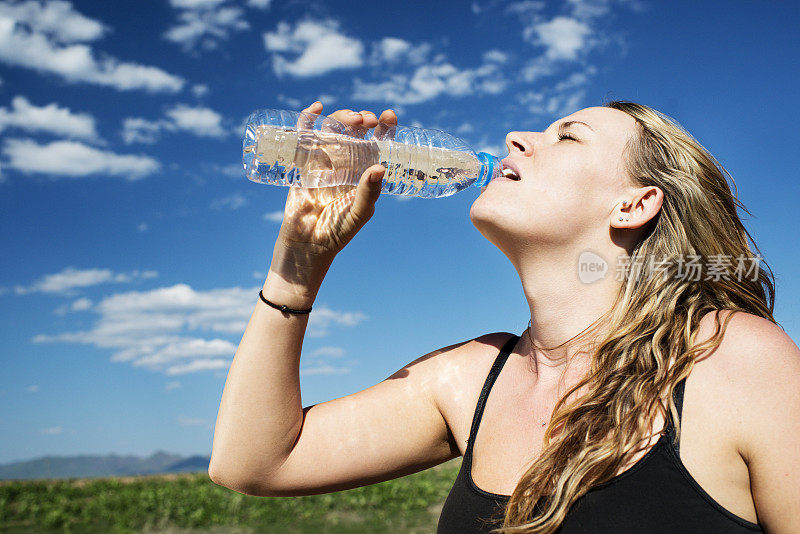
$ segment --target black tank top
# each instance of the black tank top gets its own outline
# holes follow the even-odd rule
[[[686,469],[679,457],[679,444],[675,438],[674,428],[669,412],[667,422],[661,438],[634,465],[605,483],[594,487],[573,503],[558,532],[562,534],[592,533],[597,534],[647,534],[740,533],[763,532],[760,526],[730,512],[721,506],[703,490]],[[520,336],[512,336],[503,347],[492,367],[481,392],[473,419],[468,443],[461,466],[454,484],[444,504],[438,524],[437,534],[468,534],[489,533],[491,529],[501,525],[501,521],[489,522],[488,518],[507,503],[509,496],[484,491],[476,486],[471,475],[472,453],[473,445],[488,394],[493,384]],[[685,378],[677,384],[674,390],[674,398],[680,421]]]

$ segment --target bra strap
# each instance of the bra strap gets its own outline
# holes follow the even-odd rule
[[[681,422],[683,401],[686,377],[683,377],[675,386],[673,390],[673,400],[675,404],[678,416],[678,422]],[[679,454],[680,443],[677,439],[675,425],[671,424],[670,428],[671,432],[672,440],[675,452]],[[671,420],[671,413],[670,418]]]
[[[466,450],[465,451],[465,456],[471,453],[474,440],[481,420],[487,397],[496,379],[510,354],[520,337],[514,334],[504,345],[496,358],[483,386],[474,414]]]

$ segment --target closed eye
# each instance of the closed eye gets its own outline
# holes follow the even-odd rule
[[[577,141],[577,139],[573,137],[569,134],[560,134],[558,138],[559,140],[568,139],[575,141]]]

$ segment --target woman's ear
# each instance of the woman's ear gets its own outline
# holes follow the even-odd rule
[[[631,229],[643,227],[658,214],[663,203],[664,194],[662,190],[656,186],[646,186],[638,189],[627,199],[620,202],[617,208],[612,215],[611,225],[616,228],[624,228]]]

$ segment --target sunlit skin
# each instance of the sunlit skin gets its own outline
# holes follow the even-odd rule
[[[620,283],[613,274],[617,255],[628,253],[644,225],[659,212],[664,195],[658,187],[636,187],[625,173],[623,151],[626,143],[636,132],[634,119],[623,111],[602,107],[589,107],[556,121],[542,132],[514,131],[505,136],[509,154],[503,161],[519,173],[521,180],[496,179],[488,184],[471,206],[470,219],[480,233],[508,257],[518,273],[531,311],[531,336],[538,347],[553,347],[575,336],[609,310]],[[314,243],[314,249],[340,251],[372,214],[367,195],[360,205],[354,185],[319,189],[289,188],[286,214],[309,214],[283,222],[280,239],[293,242]],[[536,351],[531,363],[537,383],[556,384],[569,366],[569,375],[579,376],[588,365],[589,345],[605,332],[602,322],[564,346],[552,351]],[[384,110],[378,118],[373,112],[343,109],[329,115],[350,128],[353,135],[362,136],[371,128],[384,132],[397,124],[397,115],[391,110]],[[577,261],[580,254],[588,249],[608,261],[610,272],[601,280],[588,285],[577,277]],[[324,106],[316,101],[303,112],[321,114]],[[567,121],[580,121],[589,125],[573,124],[559,134],[559,124]],[[366,172],[379,176],[386,170],[377,164]],[[525,353],[531,352],[526,338],[518,348]]]
[[[522,179],[498,178],[489,183],[472,204],[469,215],[476,229],[510,259],[519,276],[531,311],[533,345],[559,348],[533,351],[525,333],[515,346],[486,407],[471,472],[475,484],[489,491],[511,494],[537,453],[556,400],[587,375],[593,344],[604,338],[610,325],[599,320],[609,311],[620,288],[616,273],[616,256],[629,254],[661,209],[665,195],[657,186],[638,187],[625,172],[625,146],[639,126],[626,112],[592,106],[555,121],[542,132],[509,132],[505,166],[516,170]],[[477,396],[507,332],[496,332],[434,351],[414,361],[371,388],[341,398],[302,408],[298,367],[309,314],[285,314],[259,302],[254,311],[232,363],[220,406],[209,473],[215,482],[250,495],[293,496],[338,491],[408,474],[410,466],[434,465],[453,457],[453,438],[463,455]],[[695,361],[686,387],[680,458],[691,474],[722,506],[751,521],[765,522],[768,532],[796,532],[797,476],[800,459],[789,452],[797,450],[799,351],[782,329],[762,317],[736,312],[719,347]],[[374,214],[386,168],[376,164],[363,173],[357,184],[330,188],[289,188],[284,218],[262,293],[265,298],[298,310],[311,307],[333,259]],[[330,114],[358,137],[372,128],[389,133],[397,122],[396,113],[340,110]],[[606,260],[610,272],[590,284],[580,280],[577,262],[582,253],[589,251]],[[715,313],[706,313],[697,326],[697,340],[711,338]],[[664,414],[656,414],[646,448],[652,447],[665,423]],[[616,471],[618,475],[643,457],[643,448]],[[559,125],[568,120],[585,121],[592,129],[575,123],[560,134]],[[304,111],[322,115],[322,103],[316,102]],[[498,311],[479,302],[488,316]],[[596,322],[597,327],[575,337]]]
[[[629,252],[643,225],[659,212],[664,194],[658,187],[636,187],[626,175],[623,152],[626,142],[636,134],[634,118],[622,111],[603,107],[591,107],[576,112],[553,123],[542,132],[514,131],[505,136],[509,154],[503,161],[517,170],[521,180],[493,180],[471,206],[470,217],[477,230],[506,255],[517,270],[531,311],[531,335],[536,345],[544,347],[556,346],[582,331],[610,308],[621,283],[614,274],[617,256]],[[538,353],[536,359],[538,381],[557,382],[567,360],[578,375],[588,364],[587,342],[604,331],[601,325],[560,349]],[[581,282],[576,274],[579,254],[588,249],[608,261],[610,271],[602,280],[589,284]],[[575,124],[562,133],[569,137],[559,138],[559,124],[567,121],[582,121],[590,126]],[[525,337],[520,351],[527,352],[530,347]]]

